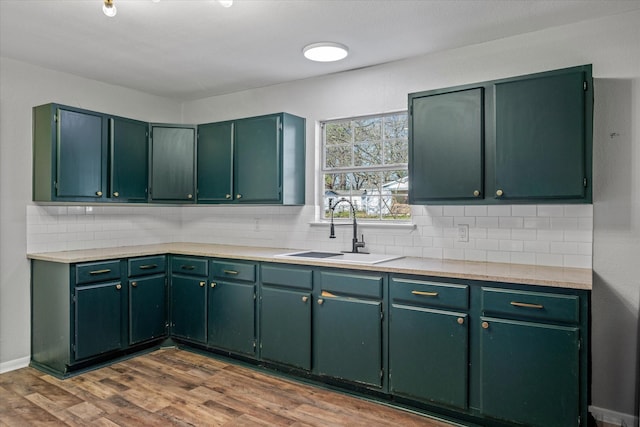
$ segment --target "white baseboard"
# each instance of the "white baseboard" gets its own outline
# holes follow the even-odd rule
[[[28,366],[30,361],[30,355],[22,358],[12,360],[5,362],[0,363],[0,374],[19,369],[23,368]]]
[[[627,414],[603,408],[593,406],[589,406],[589,410],[596,420],[597,421],[602,421],[616,426],[629,427],[638,427],[639,420],[638,417],[631,414]]]

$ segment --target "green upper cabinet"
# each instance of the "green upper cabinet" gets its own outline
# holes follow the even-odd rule
[[[483,195],[483,161],[484,133],[483,114],[484,108],[483,93],[484,89],[480,87],[471,89],[439,93],[413,98],[411,106],[410,125],[411,132],[410,145],[411,159],[409,172],[412,177],[412,184],[409,189],[409,196],[413,203],[437,201],[474,199]]]
[[[174,202],[191,203],[195,202],[196,143],[196,126],[151,124],[151,161],[150,184],[150,200],[154,202]]]
[[[109,196],[113,201],[130,202],[143,202],[147,201],[148,165],[148,123],[117,117],[108,117],[109,131],[110,163],[109,167],[110,175]]]
[[[591,64],[570,68],[452,88],[409,94],[409,172],[411,179],[409,194],[410,204],[498,203],[590,203],[592,199],[592,135],[593,97]]]
[[[107,150],[106,140],[107,130],[106,120],[102,114],[54,104],[48,104],[34,108],[33,151],[33,201],[99,201],[106,198],[106,180]]]
[[[500,82],[495,85],[495,196],[505,199],[585,199],[590,178],[587,174],[587,143],[586,118],[587,91],[591,84],[587,71],[581,68]]]
[[[233,122],[223,122],[203,125],[198,126],[197,172],[198,198],[198,203],[217,203],[233,201],[233,142],[234,126]]]
[[[305,119],[284,113],[270,115],[247,118],[229,122],[205,124],[198,127],[198,201],[202,203],[222,203],[226,202],[260,204],[278,204],[295,205],[304,204],[305,178],[304,168],[305,158]]]

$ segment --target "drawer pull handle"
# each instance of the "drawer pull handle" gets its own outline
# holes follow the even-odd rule
[[[324,291],[321,292],[321,296],[324,297],[334,298],[337,297],[336,295],[330,292],[322,290]]]
[[[530,308],[539,309],[543,309],[544,307],[543,305],[539,304],[534,304],[518,302],[511,302],[510,304],[513,306],[519,307]]]
[[[232,270],[226,270],[226,269],[222,271],[226,274],[232,275],[236,275],[239,274],[238,271]]]
[[[195,268],[195,266],[191,265],[183,265],[182,264],[181,269],[186,270],[194,270]]]
[[[143,265],[139,266],[139,269],[144,270],[156,268],[159,266],[156,264],[150,264],[148,265]]]
[[[434,297],[438,296],[438,292],[433,292],[421,291],[413,290],[411,293],[414,295],[433,297]]]
[[[91,271],[89,273],[90,275],[94,275],[105,274],[111,272],[111,269],[101,269],[103,270],[99,270]]]

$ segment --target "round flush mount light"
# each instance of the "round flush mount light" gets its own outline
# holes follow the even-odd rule
[[[342,60],[348,55],[348,47],[342,44],[333,42],[322,42],[318,43],[315,43],[308,45],[303,49],[303,53],[306,58],[313,61],[322,62],[330,62]]]
[[[114,17],[116,15],[117,11],[117,10],[114,4],[113,5],[113,0],[104,0],[103,8],[103,12],[106,16],[110,17]]]

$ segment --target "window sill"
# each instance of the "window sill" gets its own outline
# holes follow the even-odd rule
[[[396,229],[411,230],[416,229],[416,225],[412,223],[404,222],[368,222],[358,221],[358,228],[385,229]],[[308,223],[312,227],[328,227],[331,223],[328,221],[313,221]],[[342,226],[351,225],[352,221],[342,221],[335,220],[334,223],[337,227],[338,225]]]

